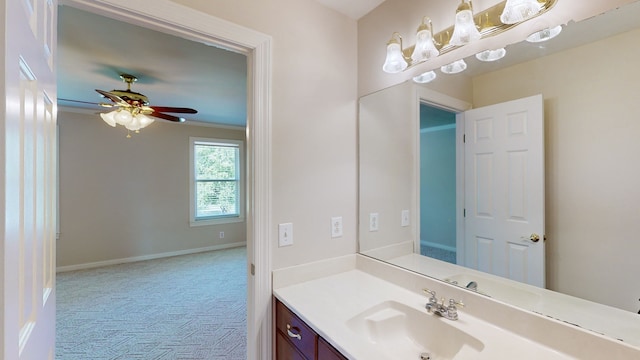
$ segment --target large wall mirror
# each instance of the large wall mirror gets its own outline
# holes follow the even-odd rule
[[[359,140],[359,252],[529,310],[544,314],[640,346],[640,292],[637,267],[640,248],[640,168],[637,164],[640,148],[640,70],[636,63],[640,56],[640,0],[623,7],[583,21],[566,25],[559,36],[545,43],[522,43],[507,46],[507,57],[492,63],[483,63],[474,58],[466,59],[469,69],[461,74],[447,75],[438,72],[435,82],[424,85],[406,82],[363,97],[360,101]],[[521,273],[493,274],[483,271],[483,251],[470,252],[465,242],[465,198],[469,193],[464,181],[465,111],[540,95],[543,108],[543,166],[541,173],[542,190],[537,190],[544,214],[539,240],[528,236],[507,240],[513,244],[527,244],[543,248],[543,282],[537,286],[514,281]],[[434,90],[452,76],[463,77],[468,87],[458,94]]]

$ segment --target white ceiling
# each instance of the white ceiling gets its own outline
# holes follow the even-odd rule
[[[358,19],[365,15],[372,10],[385,1],[383,0],[315,0],[318,2],[341,13],[346,15],[353,19]]]

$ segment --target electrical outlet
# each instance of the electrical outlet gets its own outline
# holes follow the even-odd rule
[[[370,213],[369,224],[369,232],[378,231],[379,227],[379,217],[378,213]]]
[[[293,245],[293,224],[291,223],[282,223],[284,224],[279,224],[279,247],[288,246]]]
[[[225,231],[221,231],[220,233],[219,231],[219,238],[222,239],[223,239],[225,235],[224,232]]]
[[[337,238],[342,236],[343,234],[342,221],[342,217],[332,217],[331,220],[331,237],[333,238]]]
[[[410,224],[409,214],[409,210],[402,210],[401,215],[401,226],[404,227],[409,226]]]

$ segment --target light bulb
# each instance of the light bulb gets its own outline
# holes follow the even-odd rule
[[[437,76],[435,72],[433,71],[429,71],[415,77],[413,77],[413,81],[421,84],[428,83],[434,80]]]
[[[135,131],[139,130],[141,128],[140,125],[140,121],[137,115],[135,117],[131,117],[131,119],[128,123],[124,125],[128,130]]]
[[[425,61],[438,56],[439,52],[435,46],[433,39],[431,22],[429,19],[429,26],[425,25],[424,18],[422,24],[419,26],[416,37],[416,44],[413,52],[411,57],[414,64],[420,62]]]
[[[506,51],[503,47],[499,49],[491,50],[486,50],[475,55],[477,59],[481,61],[488,62],[496,61],[502,58],[506,55]]]
[[[130,112],[126,110],[119,110],[115,115],[115,117],[116,123],[125,126],[131,122],[132,116]]]
[[[445,65],[441,67],[441,71],[446,74],[454,74],[459,73],[463,71],[467,68],[467,65],[463,58],[452,63]]]
[[[530,35],[525,40],[532,43],[544,42],[550,40],[559,35],[562,30],[562,26],[558,24],[558,26],[551,28],[544,29]]]
[[[100,113],[100,117],[109,125],[113,127],[117,126],[116,125],[115,113],[118,111],[110,111],[112,112],[104,113]]]
[[[383,71],[390,73],[397,73],[402,71],[407,68],[408,64],[404,58],[402,52],[401,46],[396,40],[391,40],[387,46],[387,54],[385,62],[383,66]]]
[[[501,22],[504,24],[513,24],[521,22],[530,18],[534,16],[539,13],[542,8],[541,4],[536,0],[507,0],[503,11],[500,17]]]
[[[143,114],[139,114],[134,117],[139,120],[138,121],[140,125],[140,129],[144,128],[154,122],[155,121],[151,118]]]
[[[471,4],[463,1],[459,6],[456,12],[454,30],[449,43],[450,45],[459,46],[464,45],[470,42],[480,39],[481,35],[477,28],[473,18],[473,14]]]

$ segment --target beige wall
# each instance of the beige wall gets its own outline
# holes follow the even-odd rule
[[[158,121],[127,140],[125,128],[110,128],[97,115],[63,112],[58,113],[60,178],[59,201],[60,238],[57,243],[57,263],[58,267],[188,250],[246,241],[245,223],[189,227],[189,136],[237,139],[244,139],[244,129],[225,129],[169,123]],[[225,231],[224,239],[219,238],[219,231]]]
[[[176,2],[258,31],[273,37],[272,126],[272,239],[277,240],[277,223],[293,222],[294,228],[294,246],[278,248],[277,241],[273,242],[273,269],[356,252],[356,194],[357,190],[356,141],[356,101],[357,95],[356,22],[311,0],[267,0],[259,1],[245,0],[225,1],[176,0]],[[331,238],[330,223],[331,216],[343,216],[343,238]]]
[[[541,93],[545,100],[546,202],[547,260],[548,285],[551,289],[637,312],[639,305],[637,287],[637,267],[640,244],[636,235],[640,233],[640,199],[638,187],[640,183],[640,169],[637,164],[637,157],[640,152],[640,86],[640,71],[634,59],[640,58],[640,29],[601,41],[474,78],[474,106],[478,107]]]

